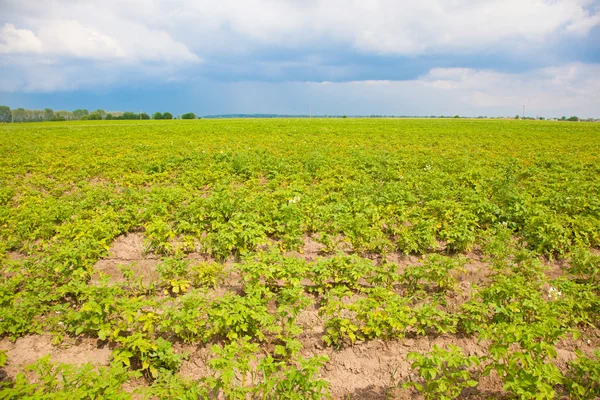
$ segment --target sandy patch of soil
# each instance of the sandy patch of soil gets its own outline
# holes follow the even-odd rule
[[[10,251],[6,253],[6,258],[10,261],[21,261],[25,259],[26,257],[26,255],[19,252],[14,251]]]
[[[14,378],[18,372],[22,371],[25,365],[34,363],[40,358],[49,354],[52,361],[55,362],[71,364],[83,364],[90,363],[96,365],[109,365],[112,352],[106,344],[100,344],[100,340],[84,338],[72,339],[67,338],[61,345],[55,347],[52,343],[52,336],[48,335],[30,335],[17,339],[14,343],[5,338],[0,339],[0,349],[6,350],[8,361],[4,369],[9,378]]]
[[[193,346],[188,345],[181,347],[181,352],[184,352],[188,354],[187,359],[183,361],[179,373],[185,378],[197,380],[208,376],[210,371],[208,364],[212,354],[209,347]]]
[[[157,280],[159,276],[157,272],[156,267],[160,262],[154,259],[144,259],[132,261],[128,260],[117,260],[106,259],[98,261],[95,266],[94,269],[96,273],[93,279],[93,283],[98,283],[102,275],[108,275],[112,283],[119,283],[127,281],[120,266],[124,266],[130,269],[136,279],[141,279],[142,283],[146,285]]]
[[[122,235],[116,238],[109,250],[109,254],[108,259],[125,260],[139,260],[143,258],[150,258],[144,256],[144,238],[142,234],[138,233],[127,233],[129,234]]]
[[[110,248],[108,257],[98,261],[94,267],[95,272],[93,276],[92,283],[98,283],[103,275],[107,275],[112,283],[118,283],[126,281],[125,277],[120,266],[125,266],[130,269],[136,279],[141,279],[144,284],[148,284],[158,278],[156,267],[160,262],[155,255],[145,253],[144,248],[144,240],[143,235],[136,233],[130,233],[120,236],[114,241]]]
[[[416,378],[406,358],[410,351],[428,352],[434,344],[442,346],[452,343],[461,346],[468,355],[483,355],[486,347],[472,338],[458,338],[450,336],[441,336],[434,339],[427,337],[420,337],[416,339],[404,339],[396,341],[386,341],[378,340],[362,343],[336,351],[329,348],[323,350],[306,348],[304,352],[306,357],[318,354],[327,354],[331,360],[324,366],[321,376],[329,382],[332,395],[337,399],[376,399],[399,398],[419,398],[408,390],[403,390],[396,388],[400,383],[412,378]],[[480,385],[492,386],[488,383],[481,382]],[[495,390],[500,390],[501,386],[492,388]]]

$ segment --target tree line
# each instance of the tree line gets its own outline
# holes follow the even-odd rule
[[[55,111],[49,108],[42,110],[29,110],[22,108],[12,109],[7,106],[0,106],[0,123],[5,122],[32,122],[55,121],[94,120],[147,120],[151,119],[160,120],[167,120],[180,118],[183,119],[194,119],[199,118],[193,113],[187,113],[175,117],[169,112],[156,112],[151,116],[144,112],[140,113],[136,113],[128,111],[122,112],[107,112],[101,109],[90,111],[86,109],[77,109],[73,111],[61,110]]]

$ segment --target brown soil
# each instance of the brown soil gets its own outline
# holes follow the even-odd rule
[[[5,338],[0,339],[0,349],[6,350],[8,361],[4,369],[9,378],[14,378],[18,372],[22,371],[24,366],[28,365],[49,354],[51,361],[55,362],[73,364],[83,364],[90,363],[96,365],[109,365],[111,354],[111,350],[105,345],[100,344],[100,340],[83,338],[75,339],[68,339],[59,346],[52,345],[52,336],[48,335],[30,335],[17,339],[14,343]]]
[[[126,260],[139,260],[144,258],[144,240],[143,235],[136,233],[127,233],[129,234],[122,235],[116,238],[109,250],[109,259]]]
[[[312,261],[316,259],[318,255],[322,252],[325,246],[317,241],[311,237],[306,235],[304,238],[304,244],[302,249],[302,253],[307,261]]]
[[[98,261],[94,267],[95,274],[93,276],[92,283],[98,283],[103,275],[107,275],[112,283],[124,282],[126,280],[121,267],[125,266],[131,270],[135,279],[140,279],[144,284],[148,284],[154,281],[158,278],[156,267],[160,262],[155,255],[145,253],[144,248],[144,239],[142,235],[138,233],[127,233],[129,234],[119,236],[113,243],[110,248],[108,257]]]
[[[207,376],[210,371],[208,366],[208,362],[211,356],[210,348],[187,345],[188,346],[181,346],[178,352],[189,354],[188,355],[187,359],[183,361],[180,371],[181,375],[186,378],[197,380]]]
[[[96,273],[93,279],[93,283],[98,283],[103,275],[107,275],[111,283],[125,282],[126,280],[121,267],[126,267],[131,270],[135,279],[140,279],[146,285],[157,280],[159,276],[156,270],[156,267],[159,263],[159,261],[154,259],[144,259],[132,261],[130,260],[117,260],[105,259],[97,262],[94,268]]]
[[[12,251],[10,251],[6,253],[6,256],[9,261],[21,261],[26,258],[26,255],[22,254],[23,253]]]

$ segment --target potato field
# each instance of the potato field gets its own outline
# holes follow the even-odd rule
[[[303,119],[170,120],[166,121],[84,121],[0,125],[0,399],[454,399],[592,399],[600,397],[600,123],[460,119]]]

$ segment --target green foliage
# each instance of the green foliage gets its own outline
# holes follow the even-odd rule
[[[410,381],[402,385],[407,388],[414,388],[427,399],[439,399],[446,400],[458,398],[464,389],[477,386],[478,382],[478,374],[474,373],[471,369],[480,365],[480,359],[474,356],[465,356],[461,348],[450,344],[446,350],[435,345],[429,353],[425,354],[414,352],[409,353],[407,359],[413,361],[411,367],[416,370],[421,382]]]
[[[302,279],[308,276],[309,268],[307,264],[304,260],[294,257],[286,257],[277,249],[272,249],[269,251],[257,253],[256,257],[251,258],[242,264],[240,269],[243,274],[243,278],[249,288],[263,287],[274,293],[278,292],[283,288],[298,287],[301,283]]]
[[[0,122],[5,122],[3,123],[12,122],[12,120],[11,109],[7,106],[0,106]]]
[[[191,287],[191,276],[189,276],[189,262],[188,260],[173,258],[165,258],[162,263],[156,267],[162,281],[162,286],[165,287],[165,294],[170,293],[175,294],[184,293]]]
[[[556,321],[548,319],[541,322],[526,324],[510,324],[504,323],[492,326],[482,337],[491,340],[489,355],[490,362],[486,367],[484,373],[489,374],[493,369],[503,380],[504,384],[503,389],[510,392],[520,399],[554,399],[556,394],[554,386],[563,382],[563,377],[560,371],[552,361],[556,356],[555,344],[566,332],[556,325]]]
[[[401,276],[401,281],[405,286],[408,294],[413,295],[422,291],[439,293],[444,294],[450,291],[456,290],[457,284],[456,277],[452,274],[457,274],[464,271],[465,259],[455,258],[434,254],[427,257],[421,265],[412,266],[408,266]]]
[[[215,288],[224,281],[224,265],[216,262],[201,262],[192,266],[189,273],[191,284],[195,287],[208,287]]]
[[[214,300],[209,305],[208,313],[207,332],[204,334],[210,337],[215,336],[235,340],[244,336],[249,336],[261,340],[265,340],[267,333],[278,329],[274,323],[274,316],[268,312],[266,301],[256,296],[240,296],[228,293],[222,297]]]
[[[579,399],[593,399],[600,396],[600,351],[596,350],[593,358],[586,358],[581,352],[577,352],[577,358],[569,363],[569,372],[566,381],[566,385],[572,398]]]
[[[52,334],[57,344],[65,337],[99,339],[114,349],[114,364],[84,374],[79,381],[97,389],[121,370],[139,371],[148,384],[140,396],[163,398],[201,398],[212,397],[317,398],[326,396],[326,385],[317,375],[325,360],[301,358],[302,343],[321,325],[324,345],[340,348],[360,341],[460,335],[465,340],[484,340],[490,354],[481,357],[484,373],[497,373],[510,397],[550,398],[569,389],[572,397],[597,397],[596,358],[579,357],[568,368],[554,359],[564,337],[581,329],[584,341],[597,329],[600,318],[600,261],[596,251],[600,244],[600,144],[599,125],[584,122],[568,125],[548,122],[459,119],[401,120],[336,119],[206,120],[199,124],[160,120],[139,122],[140,114],[129,112],[108,121],[0,125],[0,335],[13,341],[28,334]],[[423,358],[444,360],[431,378],[417,380],[425,396],[451,396],[477,377],[477,367],[452,348]],[[190,381],[177,374],[185,354],[178,353],[178,343],[208,347],[219,344],[210,380]],[[26,375],[22,386],[7,384],[2,389],[30,391],[63,390],[58,375],[49,382]],[[43,121],[48,110],[9,110],[17,121]],[[66,110],[53,112],[53,119],[93,118],[105,112],[79,110],[76,117]],[[46,370],[69,374],[64,391],[78,392],[71,378],[78,373],[53,365]],[[143,236],[143,249],[127,248],[128,233]],[[115,396],[120,396],[119,384],[108,384]]]
[[[177,400],[181,399],[188,400],[197,400],[201,398],[206,399],[208,396],[208,390],[200,385],[198,381],[184,378],[178,374],[175,374],[164,370],[152,383],[152,384],[148,389],[141,391],[140,396],[162,399]]]
[[[178,370],[182,362],[183,356],[175,353],[170,342],[160,337],[155,341],[149,338],[142,333],[136,332],[130,336],[124,337],[119,337],[115,340],[121,345],[113,353],[113,358],[115,362],[119,362],[126,366],[132,366],[132,362],[140,368],[143,372],[147,372],[151,378],[157,378],[161,373],[168,372],[174,372]]]
[[[177,303],[173,306],[166,309],[160,324],[160,330],[164,332],[171,332],[186,342],[191,343],[197,340],[205,341],[210,337],[210,333],[207,332],[209,300],[204,292],[195,290],[191,290],[184,295],[177,298]]]
[[[457,316],[441,310],[435,302],[421,304],[414,308],[413,314],[416,333],[422,335],[456,333],[458,320]]]
[[[330,398],[328,391],[328,382],[317,377],[321,367],[329,359],[325,356],[306,359],[300,356],[291,364],[281,361],[277,361],[269,355],[262,357],[258,357],[259,347],[255,344],[251,344],[246,337],[223,347],[216,346],[212,347],[215,357],[208,362],[213,375],[203,380],[203,385],[209,389],[210,397],[224,397],[230,399],[260,398],[269,399],[317,399]]]
[[[402,338],[415,325],[416,321],[411,309],[409,299],[397,295],[389,290],[381,288],[377,288],[369,291],[367,298],[360,298],[354,302],[344,301],[344,297],[349,293],[342,293],[339,297],[334,295],[320,311],[326,318],[324,325],[325,333],[323,340],[327,345],[339,347],[345,344],[351,344],[359,340]]]
[[[196,119],[196,115],[194,113],[190,112],[189,113],[185,113],[181,115],[181,118],[184,119]]]
[[[373,269],[373,265],[370,261],[355,256],[337,255],[336,256],[318,261],[312,269],[312,279],[316,286],[317,290],[324,292],[334,287],[343,286],[353,289],[359,289],[361,286],[361,279],[366,279],[371,273]]]
[[[86,109],[77,109],[73,111],[73,115],[75,118],[76,119],[81,119],[85,116],[87,116],[89,115],[89,111]]]
[[[573,255],[569,269],[569,272],[585,282],[593,285],[600,290],[600,255],[596,254],[592,254],[588,249],[577,249]]]
[[[24,372],[19,373],[13,382],[0,382],[0,398],[5,399],[27,398],[34,399],[57,398],[71,398],[76,399],[93,398],[132,399],[132,395],[123,388],[124,383],[137,376],[136,372],[130,372],[117,362],[111,363],[110,367],[95,367],[90,364],[79,366],[65,364],[51,363],[49,355],[40,359],[35,363],[26,367]]]

